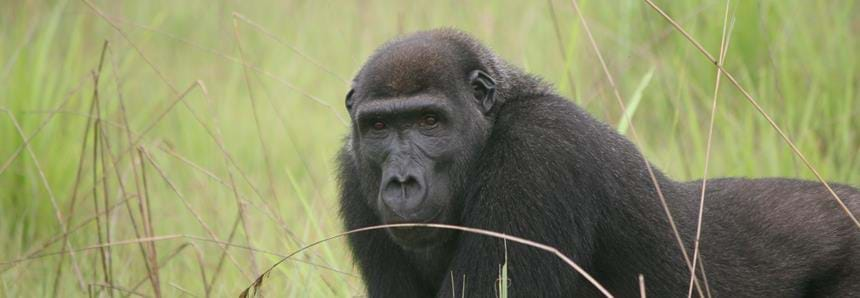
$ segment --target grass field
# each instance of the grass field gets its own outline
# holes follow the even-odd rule
[[[235,296],[261,272],[297,248],[343,231],[338,218],[334,155],[349,127],[342,101],[352,76],[377,45],[399,34],[445,26],[470,31],[505,58],[554,84],[560,92],[611,125],[620,125],[623,113],[570,1],[198,1],[31,1],[0,2],[0,297],[144,295],[182,296]],[[814,167],[828,180],[860,186],[860,5],[854,1],[734,1],[729,11],[729,43],[725,67],[789,136]],[[679,181],[703,177],[707,138],[716,69],[657,13],[642,1],[580,1],[580,8],[633,119],[641,147],[653,163]],[[783,176],[815,179],[761,114],[725,79],[719,92],[708,176]],[[308,297],[363,295],[362,285],[344,242],[340,238],[309,249],[276,268],[262,287],[268,294]],[[718,53],[724,22],[725,1],[659,1],[661,6],[712,53]]]

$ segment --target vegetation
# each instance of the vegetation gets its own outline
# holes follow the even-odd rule
[[[677,179],[700,179],[704,174],[708,126],[716,72],[713,65],[646,3],[635,1],[580,1],[579,5],[633,119],[627,123],[570,1],[273,1],[32,1],[0,2],[0,296],[71,296],[120,294],[218,296],[235,296],[273,263],[305,245],[342,232],[337,210],[333,159],[349,126],[342,101],[352,75],[378,45],[401,33],[449,25],[472,33],[507,59],[554,84],[559,92],[630,135],[630,124],[638,133],[641,147],[654,164]],[[860,6],[854,1],[767,1],[732,2],[726,66],[828,181],[860,185],[860,17]],[[815,179],[775,131],[732,85],[724,80],[719,94],[708,176],[784,176]],[[342,240],[332,240],[305,251],[275,269],[263,285],[264,292],[313,297],[361,295],[363,286]],[[725,1],[664,1],[657,3],[712,53],[719,53]]]

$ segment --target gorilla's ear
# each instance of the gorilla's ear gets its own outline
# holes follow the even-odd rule
[[[478,100],[479,106],[484,114],[488,113],[492,108],[496,101],[495,96],[494,97],[496,82],[492,77],[486,73],[480,70],[475,70],[470,75],[470,84],[472,88],[475,99]]]
[[[354,89],[351,88],[346,95],[345,100],[345,104],[347,111],[351,111],[352,109],[353,104],[353,100],[352,96],[354,92]]]

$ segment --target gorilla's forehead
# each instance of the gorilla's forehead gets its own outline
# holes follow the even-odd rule
[[[445,90],[453,89],[452,84],[466,80],[467,70],[463,70],[464,62],[463,53],[458,53],[458,47],[449,41],[427,36],[419,36],[414,38],[399,41],[381,48],[367,63],[357,78],[357,87],[366,94],[376,97],[390,97],[414,94],[428,89]]]

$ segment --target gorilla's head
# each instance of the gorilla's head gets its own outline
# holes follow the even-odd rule
[[[505,75],[495,66],[495,56],[465,35],[455,32],[437,30],[418,33],[382,46],[365,64],[353,81],[353,86],[346,97],[346,105],[352,120],[352,152],[359,169],[366,203],[374,210],[382,223],[440,223],[457,224],[459,212],[472,168],[490,134],[494,113],[501,104],[496,80]],[[444,242],[451,233],[440,229],[389,229],[390,234],[396,242],[405,247],[419,248]]]

